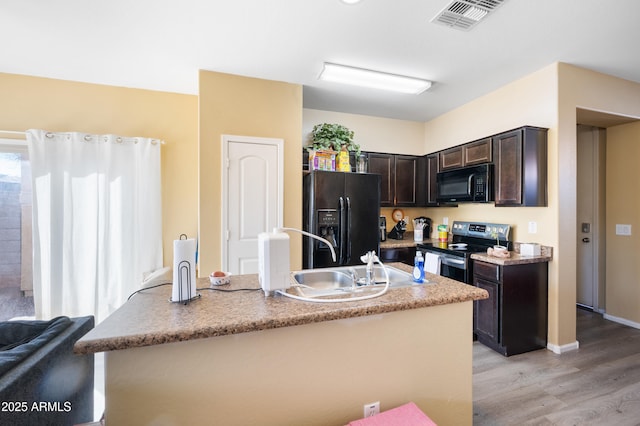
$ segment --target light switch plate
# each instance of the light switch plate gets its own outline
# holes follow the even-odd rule
[[[529,221],[531,222],[528,222],[528,232],[531,234],[536,234],[537,232],[537,222],[533,221]]]
[[[616,224],[616,235],[620,235],[629,236],[632,234],[631,229],[631,225],[629,224]]]

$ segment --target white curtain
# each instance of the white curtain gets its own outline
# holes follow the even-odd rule
[[[89,135],[81,133],[53,133],[40,130],[28,130],[27,135],[33,182],[34,303],[37,318],[46,319],[61,315],[71,316],[94,315],[98,323],[126,301],[129,294],[140,288],[144,274],[162,267],[161,189],[160,184],[160,141],[151,139],[120,137],[112,135]]]

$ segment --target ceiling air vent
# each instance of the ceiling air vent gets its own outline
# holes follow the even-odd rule
[[[507,0],[454,0],[430,21],[436,23],[460,30],[469,30],[488,15],[502,5]]]

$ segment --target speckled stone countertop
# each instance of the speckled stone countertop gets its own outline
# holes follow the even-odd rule
[[[444,277],[426,274],[430,283],[408,287],[389,289],[387,293],[379,297],[361,301],[338,303],[318,303],[298,301],[279,295],[267,298],[259,287],[257,274],[232,276],[230,284],[216,287],[220,290],[240,290],[229,292],[211,290],[208,278],[199,279],[197,284],[201,297],[186,305],[170,302],[171,285],[145,290],[136,294],[120,308],[78,341],[73,348],[75,353],[84,354],[118,350],[182,341],[292,326],[420,308],[488,298],[488,292]],[[394,262],[391,266],[410,272],[412,267]]]
[[[541,254],[538,256],[524,256],[519,253],[520,243],[514,243],[514,251],[509,252],[511,257],[505,258],[490,256],[486,253],[474,253],[471,255],[471,259],[478,260],[490,263],[507,266],[512,265],[535,263],[547,262],[551,261],[553,252],[552,247],[545,246],[541,246]]]
[[[436,243],[439,241],[436,239],[425,239],[419,242],[414,241],[414,233],[410,231],[411,232],[405,232],[402,240],[397,240],[388,238],[384,241],[380,243],[380,248],[383,249],[395,248],[414,247],[419,243]]]

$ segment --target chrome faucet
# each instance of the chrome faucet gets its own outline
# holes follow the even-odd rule
[[[373,251],[372,251],[367,254],[368,259],[366,267],[366,285],[371,285],[375,284],[374,277],[374,260],[376,256],[375,252]]]
[[[350,267],[348,270],[349,273],[353,282],[352,289],[354,289],[358,286],[358,282],[359,280],[358,275],[355,269],[356,268]]]

